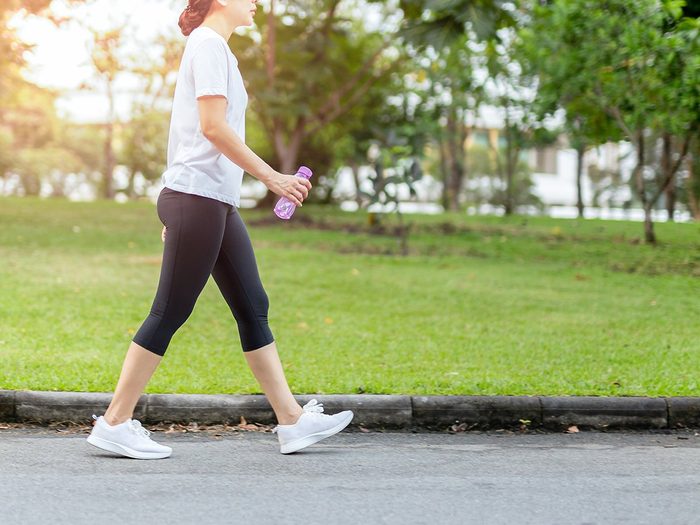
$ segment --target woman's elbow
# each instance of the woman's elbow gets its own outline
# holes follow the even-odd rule
[[[213,123],[209,124],[202,124],[201,127],[203,136],[209,140],[209,141],[214,142],[220,133],[221,125],[217,123]]]

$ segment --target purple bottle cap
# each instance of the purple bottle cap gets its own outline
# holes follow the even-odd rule
[[[303,176],[307,179],[308,179],[312,176],[312,172],[311,169],[305,166],[300,166],[297,172],[297,173],[302,175]]]

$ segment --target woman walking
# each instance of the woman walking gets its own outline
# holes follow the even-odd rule
[[[96,447],[136,459],[153,459],[170,457],[172,448],[154,442],[139,421],[132,418],[136,404],[167,348],[173,335],[189,316],[208,279],[212,275],[236,320],[243,352],[252,371],[274,410],[278,424],[272,431],[277,433],[282,453],[294,452],[339,432],[350,423],[354,413],[348,410],[332,415],[324,414],[322,404],[313,399],[301,408],[288,387],[267,318],[269,303],[259,275],[251,241],[237,209],[240,205],[240,188],[244,170],[263,182],[271,191],[301,206],[311,187],[309,180],[276,172],[245,145],[245,112],[248,100],[236,58],[227,43],[236,27],[253,25],[257,0],[191,0],[178,21],[187,40],[178,73],[171,117],[167,157],[167,169],[162,176],[163,188],[157,200],[157,213],[163,225],[164,252],[158,287],[150,312],[130,344],[112,400],[104,416],[92,416],[95,422],[87,441]]]

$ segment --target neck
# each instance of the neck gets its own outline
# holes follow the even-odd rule
[[[201,25],[208,27],[220,34],[227,42],[230,38],[235,28],[231,23],[222,16],[217,13],[212,13],[207,17]]]

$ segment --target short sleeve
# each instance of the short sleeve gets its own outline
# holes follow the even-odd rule
[[[213,38],[208,38],[200,43],[193,53],[191,64],[194,83],[195,97],[197,98],[207,95],[220,95],[227,98],[228,74],[228,63],[227,54],[223,42]]]

